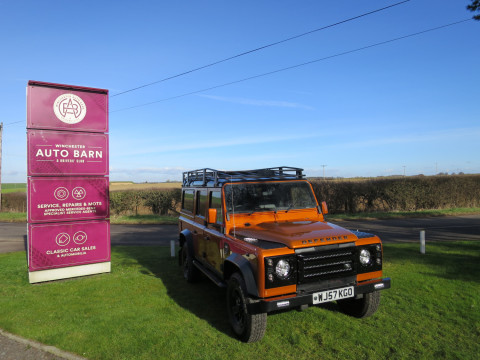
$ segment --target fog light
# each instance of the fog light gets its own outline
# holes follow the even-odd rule
[[[377,252],[380,252],[381,250],[381,245],[379,244],[377,244],[376,247]]]
[[[271,274],[267,274],[269,275],[267,276],[269,281],[272,282],[273,282],[274,279],[273,274],[269,273]]]
[[[360,258],[359,256],[360,263],[364,266],[370,264],[371,260],[371,256],[370,252],[366,249],[362,249],[360,252]]]
[[[377,264],[380,265],[381,265],[382,261],[381,262],[381,258],[377,258],[376,261]]]

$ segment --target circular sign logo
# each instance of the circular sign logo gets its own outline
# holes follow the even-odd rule
[[[73,240],[75,243],[80,245],[85,243],[87,239],[87,235],[86,233],[82,231],[79,231],[74,234]]]
[[[55,101],[53,105],[53,109],[56,116],[59,120],[67,124],[75,124],[81,122],[84,118],[87,111],[86,106],[84,102],[79,96],[72,94],[61,94]]]
[[[56,237],[56,241],[57,245],[62,246],[67,246],[70,241],[70,236],[66,233],[59,233]]]
[[[72,196],[77,200],[81,200],[86,196],[86,192],[84,188],[82,187],[75,187],[72,191]]]
[[[60,187],[56,189],[55,189],[54,193],[54,197],[58,200],[62,201],[66,199],[69,195],[69,191],[64,187]]]

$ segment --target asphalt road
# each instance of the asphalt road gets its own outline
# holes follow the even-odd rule
[[[476,240],[480,240],[480,215],[468,215],[466,216],[420,218],[385,220],[351,221],[334,221],[338,225],[353,230],[368,232],[378,235],[385,243],[394,242],[419,242],[419,234],[422,229],[426,231],[426,241]],[[111,246],[122,245],[128,245],[147,246],[158,245],[169,246],[170,240],[178,239],[178,229],[176,225],[111,225]],[[25,250],[27,227],[25,223],[0,223],[0,252],[9,252]]]
[[[386,243],[393,242],[397,243],[404,242],[419,242],[420,230],[425,230],[426,237],[426,241],[443,241],[466,240],[480,240],[480,215],[464,215],[466,216],[444,217],[412,218],[406,219],[348,221],[335,221],[337,225],[353,230],[357,230],[370,233],[377,235]]]
[[[129,245],[144,246],[163,245],[168,246],[171,240],[176,240],[178,237],[178,225],[111,225],[111,242],[112,246],[119,245]],[[23,251],[25,249],[27,234],[27,225],[24,223],[0,223],[0,253],[5,252]]]

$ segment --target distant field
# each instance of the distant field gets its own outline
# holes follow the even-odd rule
[[[150,183],[144,183],[122,182],[110,182],[110,191],[115,191],[136,190],[159,189],[166,189],[181,188],[181,182],[172,182]]]
[[[162,189],[181,188],[181,182],[140,183],[126,182],[110,182],[110,191],[140,190],[155,189]],[[3,183],[1,187],[3,193],[22,192],[26,192],[26,183]]]
[[[4,193],[22,192],[26,192],[26,183],[3,183],[1,186],[1,192]]]

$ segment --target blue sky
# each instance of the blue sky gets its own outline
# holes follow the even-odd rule
[[[28,79],[110,89],[110,180],[152,181],[180,180],[182,171],[206,167],[229,170],[258,168],[284,165],[304,168],[308,176],[321,176],[325,165],[325,175],[338,177],[431,174],[438,172],[480,173],[480,122],[478,93],[480,48],[479,40],[480,21],[472,21],[270,75],[169,100],[162,100],[326,57],[462,20],[473,16],[465,8],[469,1],[447,0],[416,0],[180,77],[117,96],[115,94],[392,4],[398,1],[249,1],[44,1],[0,1],[0,30],[2,54],[0,58],[0,119],[4,124],[2,182],[26,182],[25,90]],[[136,106],[157,101],[149,106]]]

